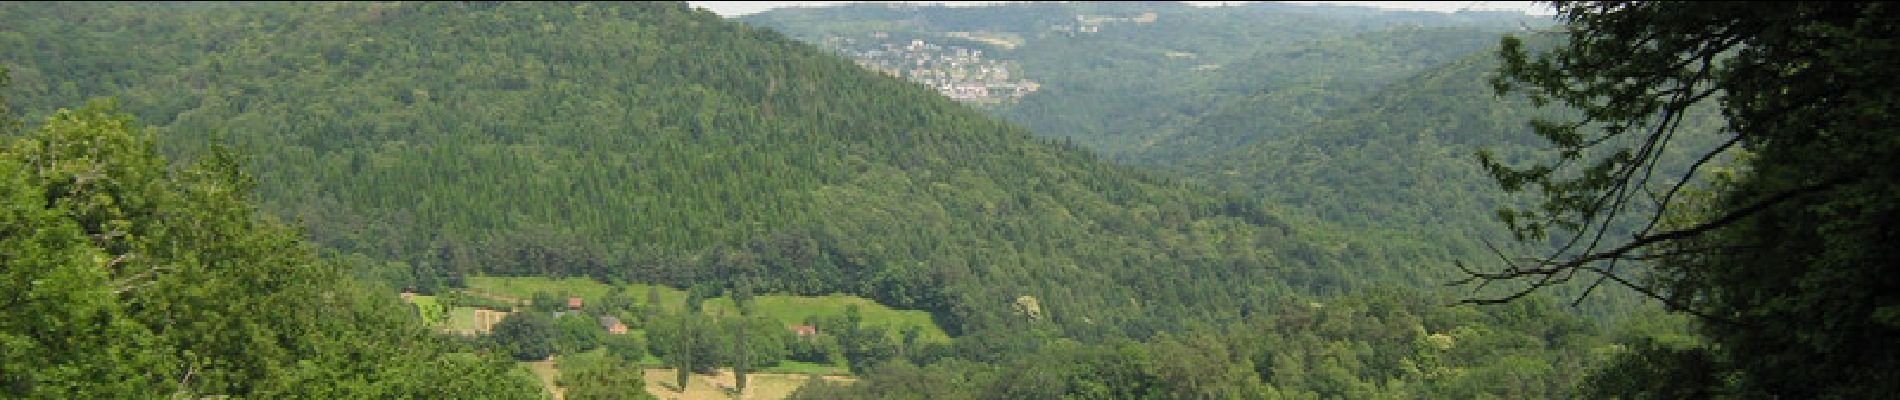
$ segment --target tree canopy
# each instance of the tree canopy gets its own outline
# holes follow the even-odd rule
[[[1565,245],[1544,256],[1506,257],[1503,267],[1470,271],[1478,282],[1515,281],[1522,293],[1576,276],[1637,288],[1676,310],[1698,315],[1709,345],[1688,356],[1657,353],[1675,373],[1705,377],[1681,382],[1710,382],[1714,393],[1750,396],[1873,398],[1900,393],[1891,371],[1900,366],[1900,352],[1889,344],[1900,332],[1900,278],[1889,271],[1900,259],[1894,247],[1900,185],[1891,161],[1900,153],[1893,91],[1900,85],[1891,60],[1900,55],[1900,17],[1892,5],[1878,2],[1734,3],[1686,2],[1555,2],[1559,17],[1569,23],[1558,46],[1549,52],[1529,52],[1521,39],[1504,40],[1498,91],[1523,91],[1535,102],[1565,105],[1581,111],[1577,118],[1545,120],[1533,125],[1535,134],[1549,141],[1553,157],[1515,161],[1483,154],[1484,165],[1507,191],[1529,191],[1542,201],[1532,207],[1499,211],[1521,239],[1563,238]],[[1722,142],[1694,150],[1696,164],[1680,174],[1656,174],[1657,159],[1679,141],[1683,118],[1699,105],[1718,108],[1724,119]],[[1653,210],[1637,216],[1641,228],[1621,234],[1611,227],[1644,203]],[[1509,301],[1509,296],[1474,301]]]
[[[116,96],[126,110],[159,127],[158,149],[185,158],[202,152],[221,136],[245,159],[261,210],[301,224],[328,251],[356,255],[395,286],[439,287],[473,274],[571,276],[724,288],[737,279],[756,276],[758,291],[813,295],[849,292],[902,308],[929,310],[952,332],[1016,326],[1008,301],[1027,294],[1040,299],[1053,317],[1041,321],[1082,336],[1145,336],[1180,324],[1234,311],[1279,293],[1344,289],[1351,271],[1325,266],[1329,258],[1252,198],[1216,193],[1102,160],[1076,147],[1042,139],[916,85],[877,74],[803,43],[678,3],[41,3],[0,5],[0,48],[33,50],[4,55],[17,69],[18,109],[33,116],[94,96]]]
[[[539,390],[500,359],[465,352],[432,336],[386,291],[374,291],[348,279],[341,265],[322,258],[289,226],[259,216],[251,202],[253,179],[240,170],[236,155],[220,149],[178,166],[156,151],[153,132],[103,100],[77,109],[59,109],[30,131],[0,141],[0,284],[0,307],[8,310],[0,322],[0,396],[35,398],[139,398],[226,395],[246,397],[409,397],[445,395],[490,398],[536,398]]]
[[[1785,270],[1743,265],[1743,255],[1790,264],[1808,246],[1879,243],[1854,238],[1884,227],[1828,220],[1839,213],[1887,217],[1880,185],[1811,209],[1758,211],[1648,257],[1715,268],[1646,271],[1659,295],[1686,309],[1796,332],[1809,353],[1760,351],[1782,342],[1732,339],[1711,323],[1708,337],[1678,338],[1669,322],[1612,334],[1538,292],[1497,308],[1440,307],[1456,299],[1417,287],[1437,260],[1464,254],[1439,240],[1471,229],[1468,209],[1495,199],[1466,193],[1479,169],[1452,162],[1521,108],[1491,106],[1481,81],[1490,57],[1457,57],[1489,40],[1482,30],[1390,29],[1226,58],[1300,68],[1218,97],[1237,102],[1191,112],[1195,132],[1183,142],[1249,158],[1219,166],[1268,196],[1222,193],[1096,157],[815,48],[678,3],[0,3],[0,49],[23,89],[12,105],[41,121],[0,150],[0,233],[6,301],[26,317],[0,321],[0,391],[39,397],[154,397],[168,393],[254,397],[533,397],[541,393],[503,358],[573,360],[570,395],[616,397],[611,387],[641,380],[625,368],[645,352],[682,367],[679,380],[723,366],[766,366],[779,359],[842,362],[865,379],[849,387],[813,385],[809,398],[1246,398],[1563,398],[1588,383],[1612,395],[1684,381],[1708,384],[1661,395],[1731,392],[1879,394],[1783,389],[1767,375],[1729,379],[1787,363],[1749,364],[1733,348],[1775,357],[1885,355],[1838,350],[1879,340],[1894,312],[1875,306],[1866,325],[1857,299],[1882,295],[1880,277],[1849,269]],[[799,337],[770,317],[659,313],[657,290],[639,320],[624,292],[587,304],[587,315],[610,306],[645,335],[599,337],[597,320],[520,309],[499,327],[490,351],[432,339],[384,290],[374,296],[347,274],[428,290],[455,286],[472,274],[574,276],[690,287],[687,310],[723,295],[856,293],[896,307],[929,310],[956,338],[931,344],[853,315],[811,320],[818,333]],[[1711,173],[1723,179],[1681,191],[1656,233],[1720,221],[1758,190],[1800,189],[1764,171],[1813,154],[1781,154],[1747,139],[1731,145],[1752,168]],[[1750,309],[1721,302],[1753,295],[1702,272],[1727,268],[1798,287],[1854,281],[1823,297],[1782,297]],[[1774,254],[1700,252],[1786,223],[1810,235],[1742,243]],[[1578,190],[1615,190],[1562,180],[1591,176],[1587,166],[1522,179]],[[1799,315],[1799,327],[1772,320],[1809,302],[1844,305],[1845,316]],[[1050,3],[1012,19],[954,22],[962,29],[1074,14]],[[1577,154],[1582,160],[1646,160],[1615,151],[1636,141],[1613,139]],[[1535,158],[1520,147],[1487,158],[1500,177]],[[1836,388],[1880,376],[1825,369],[1804,373]],[[1885,253],[1867,245],[1808,263],[1841,264]],[[1124,48],[1137,53],[1194,41],[1176,36]],[[1867,181],[1845,181],[1796,198],[1806,202]],[[1314,125],[1305,132],[1279,132],[1282,114]],[[1248,108],[1310,103],[1328,107],[1276,110],[1249,117]],[[1625,112],[1585,105],[1574,115],[1599,119]],[[1106,100],[1094,113],[1153,108]],[[117,96],[76,111],[58,108],[96,96]],[[1047,56],[1086,54],[1084,43],[1069,43]],[[1182,67],[1165,53],[1136,64]],[[1099,10],[1186,5],[1101,4]],[[1669,155],[1695,141],[1671,135]],[[1580,216],[1552,211],[1516,221]],[[1534,70],[1528,55],[1505,70]],[[1372,90],[1363,98],[1319,89]],[[1620,370],[1580,374],[1607,361]],[[1816,330],[1860,328],[1847,337]]]

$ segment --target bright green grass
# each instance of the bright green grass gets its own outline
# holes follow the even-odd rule
[[[643,368],[661,368],[667,366],[666,361],[654,355],[649,352],[649,353],[643,355],[641,359],[635,362],[634,364]]]
[[[456,332],[472,332],[479,328],[476,320],[475,313],[476,309],[472,307],[454,307],[447,312],[446,324],[446,328]]]
[[[536,292],[544,292],[558,296],[563,294],[581,297],[585,300],[596,300],[604,297],[608,290],[608,285],[586,278],[572,278],[558,279],[542,277],[468,277],[467,282],[469,288],[523,299],[531,299]],[[637,293],[643,296],[644,292]]]
[[[441,325],[446,317],[447,311],[440,303],[436,296],[417,295],[412,297],[410,301],[415,307],[426,324],[430,327],[437,327]]]
[[[929,342],[949,342],[949,337],[940,327],[936,326],[928,313],[916,310],[898,310],[890,308],[869,299],[853,296],[834,294],[822,297],[771,295],[759,296],[754,299],[754,311],[759,314],[776,318],[790,325],[801,324],[809,318],[845,314],[847,307],[855,304],[859,307],[865,326],[888,326],[894,339],[905,328],[916,325],[923,328],[921,340]],[[709,311],[717,309],[732,315],[738,313],[734,303],[728,297],[707,300],[704,307]]]
[[[788,360],[783,360],[778,365],[762,369],[757,372],[766,373],[809,374],[813,373],[821,375],[849,375],[849,370],[845,367],[829,364],[811,363]]]
[[[758,314],[778,319],[789,325],[801,324],[812,316],[843,315],[849,305],[858,305],[866,325],[889,327],[894,338],[910,325],[923,327],[922,341],[949,342],[949,337],[930,317],[928,313],[916,310],[896,310],[862,297],[835,294],[819,297],[779,295],[763,295],[755,297],[754,306]],[[508,277],[470,277],[467,281],[470,288],[529,300],[536,291],[582,297],[584,302],[593,302],[603,298],[610,289],[609,285],[586,278]],[[659,290],[660,302],[668,309],[676,311],[683,307],[686,293],[682,290],[661,286]],[[716,298],[705,301],[703,310],[709,314],[737,315],[737,309],[729,298]],[[652,285],[630,284],[626,294],[643,303]]]

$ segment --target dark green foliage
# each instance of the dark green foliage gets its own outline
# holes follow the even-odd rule
[[[642,305],[642,325],[649,324],[656,320],[661,309],[661,300],[659,286],[655,285],[650,287],[646,294],[645,301]]]
[[[647,344],[638,336],[627,334],[619,335],[606,335],[601,339],[601,343],[607,354],[629,363],[640,361],[648,353],[646,348]]]
[[[564,398],[579,400],[587,399],[614,400],[652,399],[656,397],[645,391],[644,370],[624,359],[590,355],[567,356],[562,359],[559,383],[564,390]]]
[[[1727,367],[1722,365],[1710,349],[1703,347],[1674,347],[1647,340],[1639,342],[1615,359],[1594,372],[1584,380],[1580,391],[1585,397],[1594,398],[1663,399],[1694,399],[1715,397],[1717,388],[1723,387]]]
[[[753,355],[751,351],[746,333],[746,324],[742,321],[734,325],[734,361],[732,370],[735,375],[735,389],[742,394],[748,385],[748,376],[754,369],[752,362]]]
[[[1252,152],[1255,138],[1287,158],[1235,174],[1240,181],[1288,171],[1286,178],[1250,180],[1275,202],[1222,194],[1097,160],[1071,143],[1044,140],[915,86],[876,75],[803,44],[675,4],[457,3],[58,3],[0,6],[0,47],[22,86],[18,107],[38,116],[81,98],[110,94],[160,126],[157,137],[101,140],[100,152],[123,158],[100,172],[128,177],[73,187],[92,171],[82,168],[17,178],[25,189],[0,196],[11,204],[85,189],[103,192],[6,212],[0,226],[46,226],[10,245],[38,266],[153,249],[180,252],[173,264],[131,264],[107,274],[54,267],[76,285],[17,291],[73,300],[57,317],[133,320],[40,343],[37,329],[74,331],[64,324],[0,324],[0,340],[9,345],[78,349],[103,341],[127,351],[4,360],[9,374],[21,365],[56,365],[31,379],[57,383],[95,375],[128,388],[68,388],[4,376],[6,388],[54,397],[147,397],[192,372],[193,394],[359,398],[540,396],[506,363],[428,341],[408,313],[388,313],[390,298],[352,293],[341,270],[402,286],[448,287],[473,274],[572,275],[689,287],[693,303],[728,293],[860,294],[894,306],[929,310],[959,338],[941,347],[847,316],[820,324],[818,338],[793,338],[779,321],[745,315],[662,314],[655,291],[638,311],[620,294],[589,305],[588,315],[643,312],[651,352],[688,374],[736,364],[765,368],[780,358],[844,362],[866,379],[850,388],[815,385],[802,396],[828,398],[1566,397],[1587,367],[1619,354],[1588,324],[1545,298],[1496,309],[1444,308],[1453,298],[1384,287],[1376,283],[1432,281],[1430,267],[1479,247],[1426,241],[1471,230],[1466,212],[1493,199],[1465,199],[1475,166],[1447,175],[1498,116],[1468,117],[1488,101],[1438,84],[1482,82],[1454,72],[1481,64],[1451,56],[1482,36],[1459,30],[1385,29],[1391,20],[1349,24],[1313,53],[1294,46],[1226,54],[1229,61],[1255,56],[1261,65],[1377,62],[1356,79],[1296,69],[1218,96],[1228,107],[1172,110],[1137,101],[1106,104],[1091,113],[1160,110],[1134,126],[1207,126],[1179,143]],[[522,310],[495,334],[509,354],[533,359],[589,347],[583,333],[567,339],[542,310]],[[570,396],[590,397],[638,378],[618,373],[640,343],[607,338],[609,362],[575,365]],[[196,265],[216,264],[159,280],[119,304],[101,288],[153,265]],[[253,222],[252,192],[266,214],[294,217],[340,261],[306,269],[315,255],[287,227]],[[154,149],[205,162],[173,179]],[[1248,108],[1299,105],[1271,118],[1240,118]],[[7,289],[23,288],[42,271],[9,270]],[[1316,89],[1333,85],[1381,93],[1365,99]],[[1279,133],[1278,115],[1318,127]],[[534,307],[565,308],[564,296],[549,294]],[[1390,230],[1365,228],[1389,217],[1407,224]],[[171,184],[183,200],[146,196]],[[162,326],[166,313],[185,315],[183,326]],[[1189,85],[1163,93],[1178,98],[1201,92]],[[1068,85],[1081,98],[1116,98]],[[1080,41],[1050,55],[1086,53]],[[1275,44],[1324,37],[1290,33]],[[93,148],[42,146],[46,154]],[[1087,5],[1111,13],[1130,5]],[[1230,40],[1264,40],[1262,30]],[[1195,41],[1156,37],[1169,47]],[[236,152],[212,150],[221,139]]]
[[[265,212],[301,220],[311,238],[336,250],[411,265],[405,287],[438,276],[438,286],[472,274],[566,275],[723,288],[742,277],[754,277],[757,293],[858,294],[901,308],[929,310],[953,333],[1041,324],[1081,337],[1148,336],[1176,325],[1228,314],[1283,293],[1336,286],[1351,272],[1307,262],[1317,251],[1254,199],[1213,194],[1105,162],[1070,146],[1049,143],[911,84],[883,77],[801,43],[672,3],[505,3],[484,7],[453,3],[54,3],[0,6],[0,47],[33,51],[5,53],[22,93],[19,109],[36,114],[85,96],[113,95],[167,133],[157,146],[178,155],[202,154],[216,131],[245,156]],[[1032,323],[1016,316],[1009,302],[1024,295],[1040,298],[1049,315]]]
[[[1336,246],[1331,250],[1365,277],[1393,282],[1449,282],[1462,277],[1453,262],[1494,259],[1493,247],[1514,253],[1554,250],[1572,236],[1554,237],[1547,241],[1517,243],[1494,212],[1500,207],[1526,205],[1524,197],[1498,191],[1482,165],[1469,157],[1481,149],[1504,158],[1523,159],[1545,154],[1538,142],[1513,135],[1535,118],[1574,115],[1562,109],[1539,109],[1520,96],[1497,97],[1487,79],[1499,65],[1494,54],[1471,54],[1408,77],[1321,114],[1314,123],[1284,134],[1258,136],[1259,140],[1176,162],[1181,170],[1220,185],[1258,193],[1272,204],[1281,204],[1282,216]],[[1686,113],[1679,145],[1660,154],[1657,173],[1686,170],[1695,160],[1693,149],[1718,145],[1719,114],[1705,108]],[[1621,288],[1598,288],[1597,295],[1579,303],[1585,313],[1615,322],[1624,311],[1638,307],[1639,295]],[[1273,121],[1236,109],[1210,116],[1191,131],[1199,135],[1245,135],[1222,130],[1219,120],[1258,125]],[[1559,297],[1575,297],[1586,289],[1588,281],[1554,288]],[[1640,222],[1624,219],[1608,226],[1613,235],[1641,228]],[[1490,296],[1516,287],[1497,284],[1474,296]],[[1648,205],[1637,204],[1631,210],[1652,210]]]
[[[1582,381],[1584,368],[1604,361],[1599,354],[1611,348],[1593,325],[1541,297],[1505,308],[1443,307],[1451,298],[1425,295],[1411,290],[1389,288],[1320,302],[1285,299],[1239,322],[1162,335],[1140,342],[1113,340],[1102,343],[1082,343],[1067,339],[1008,336],[1017,343],[981,345],[968,342],[1002,340],[971,335],[957,339],[959,346],[984,346],[995,350],[980,352],[994,361],[974,363],[975,357],[945,359],[921,365],[900,359],[870,367],[864,380],[848,387],[809,385],[793,398],[855,399],[860,398],[1158,398],[1564,398]]]
[[[863,322],[861,312],[856,305],[848,306],[844,315],[824,318],[811,322],[825,335],[827,340],[835,341],[843,360],[853,373],[862,373],[874,366],[897,357],[900,349],[899,344],[893,340],[888,327],[867,325]]]
[[[774,366],[791,355],[794,348],[795,336],[785,328],[786,324],[770,317],[717,317],[701,314],[662,314],[650,323],[646,334],[650,352],[666,361],[667,365],[676,367],[684,365],[692,373],[711,373],[717,368],[744,366],[753,370]],[[739,337],[742,324],[745,336],[742,341]]]
[[[709,284],[696,284],[688,288],[685,300],[685,312],[693,314],[698,314],[702,312],[704,301],[709,298],[717,296],[716,292],[717,288]]]
[[[531,305],[531,309],[535,312],[539,312],[546,313],[565,310],[567,306],[566,297],[560,297],[548,292],[536,292],[530,297]]]
[[[553,343],[556,351],[562,354],[575,354],[591,350],[601,346],[603,337],[606,333],[596,317],[577,312],[571,312],[554,319],[553,323],[554,339]]]
[[[777,365],[789,356],[789,343],[796,339],[795,335],[785,328],[786,324],[778,320],[767,317],[753,317],[731,320],[725,328],[734,336],[733,341],[743,348],[747,367],[754,371]],[[745,337],[743,341],[737,339],[742,324]],[[737,365],[736,359],[729,365]]]
[[[1346,278],[1289,271],[1279,278],[1319,293],[1337,293],[1363,283],[1439,284],[1459,277],[1451,262],[1490,256],[1486,242],[1508,249],[1555,247],[1543,244],[1512,245],[1494,216],[1497,208],[1522,201],[1495,191],[1483,168],[1467,156],[1481,147],[1515,157],[1534,153],[1537,143],[1509,135],[1535,116],[1559,113],[1538,110],[1522,98],[1497,98],[1487,79],[1496,68],[1495,43],[1501,32],[1551,25],[1550,19],[1504,13],[1408,13],[1345,8],[1266,5],[1201,9],[1166,3],[1018,5],[975,9],[847,7],[777,10],[741,18],[813,40],[835,35],[870,43],[872,31],[931,39],[975,24],[990,32],[1021,32],[1027,39],[1020,49],[987,48],[985,55],[1022,60],[1025,69],[1045,81],[1045,90],[992,112],[1033,128],[1040,135],[1068,140],[1116,158],[1173,169],[1187,180],[1201,181],[1263,199],[1279,218],[1299,227],[1302,238],[1325,244],[1280,254],[1285,259],[1354,273]],[[1071,36],[1049,33],[1046,24],[1072,23],[1075,15],[1133,15],[1148,10],[1160,14],[1156,23],[1103,25],[1103,34]],[[1611,290],[1582,304],[1585,313],[1611,319],[1637,302],[1632,292]],[[1698,112],[1689,122],[1684,144],[1713,145],[1714,112]],[[1664,171],[1683,169],[1694,157],[1679,147],[1664,153]],[[1564,295],[1582,292],[1582,287],[1564,287]],[[1242,202],[1229,208],[1243,211],[1253,206]],[[1044,21],[1035,27],[1022,20]]]
[[[787,342],[787,359],[810,363],[834,363],[843,360],[833,360],[832,355],[839,352],[836,348],[837,344],[836,339],[828,339],[824,336],[816,336],[814,337],[799,337]]]
[[[537,311],[523,311],[509,314],[493,327],[490,338],[497,346],[517,360],[526,361],[538,361],[545,360],[556,352],[557,332],[553,319],[545,313]]]
[[[731,344],[717,340],[717,331],[712,328],[711,317],[697,314],[661,314],[658,318],[648,324],[647,337],[650,352],[666,361],[666,365],[695,372],[711,372],[716,366],[716,361],[723,352],[718,346]]]
[[[1900,351],[1889,344],[1900,335],[1900,278],[1890,272],[1900,255],[1890,244],[1900,233],[1900,184],[1891,160],[1900,155],[1893,90],[1900,86],[1891,60],[1900,56],[1900,14],[1888,3],[1797,3],[1559,2],[1560,17],[1572,23],[1565,42],[1548,52],[1528,51],[1517,39],[1505,40],[1499,90],[1523,90],[1534,100],[1578,108],[1582,115],[1532,126],[1558,156],[1516,160],[1484,159],[1491,173],[1506,190],[1534,193],[1537,207],[1504,211],[1514,233],[1534,239],[1554,232],[1590,237],[1614,219],[1631,215],[1629,204],[1656,201],[1663,209],[1636,215],[1649,223],[1631,233],[1587,242],[1532,264],[1506,266],[1486,279],[1530,281],[1585,272],[1640,289],[1697,318],[1707,347],[1643,346],[1611,367],[1651,370],[1672,380],[1666,384],[1620,371],[1603,372],[1601,393],[1645,397],[1711,394],[1744,397],[1827,398],[1885,398],[1900,394]],[[1697,159],[1719,160],[1734,155],[1736,168],[1704,168],[1651,175],[1660,149],[1682,147],[1677,121],[1698,105],[1719,108],[1723,120],[1720,146],[1694,147]],[[1638,273],[1614,269],[1622,260],[1654,260]],[[1649,191],[1657,181],[1667,189]]]

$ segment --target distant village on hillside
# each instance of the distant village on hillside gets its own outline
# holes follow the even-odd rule
[[[862,37],[828,37],[821,40],[822,45],[847,55],[866,68],[926,85],[955,100],[979,104],[998,104],[1016,101],[1040,89],[1040,84],[1025,77],[1020,65],[1014,61],[986,58],[984,50],[960,45],[934,43],[926,39],[893,37],[890,32],[874,32]],[[1156,22],[1157,13],[1147,12],[1131,16],[1075,15],[1074,20],[1050,23],[1046,34],[1070,36],[1101,34],[1104,26],[1124,23],[1145,24]],[[986,43],[1005,49],[1012,49],[1024,43],[1019,34],[990,32],[942,32],[943,37]]]
[[[922,39],[913,39],[906,43],[890,41],[887,33],[879,32],[871,35],[871,40],[862,42],[853,38],[830,38],[826,43],[851,57],[864,67],[893,76],[924,84],[955,100],[983,104],[994,104],[1015,101],[1039,89],[1039,83],[1022,78],[1021,68],[1016,62],[985,58],[983,50],[961,46],[932,43]]]

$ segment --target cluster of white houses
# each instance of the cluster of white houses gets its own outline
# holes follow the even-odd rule
[[[1016,100],[1040,89],[1039,84],[1021,77],[1020,67],[1013,62],[984,58],[983,50],[954,45],[947,46],[928,42],[922,39],[913,39],[907,43],[895,42],[879,42],[860,47],[855,39],[835,38],[828,43],[840,48],[864,67],[926,85],[955,100],[979,103],[996,103]],[[872,38],[887,38],[889,35],[873,35]]]

